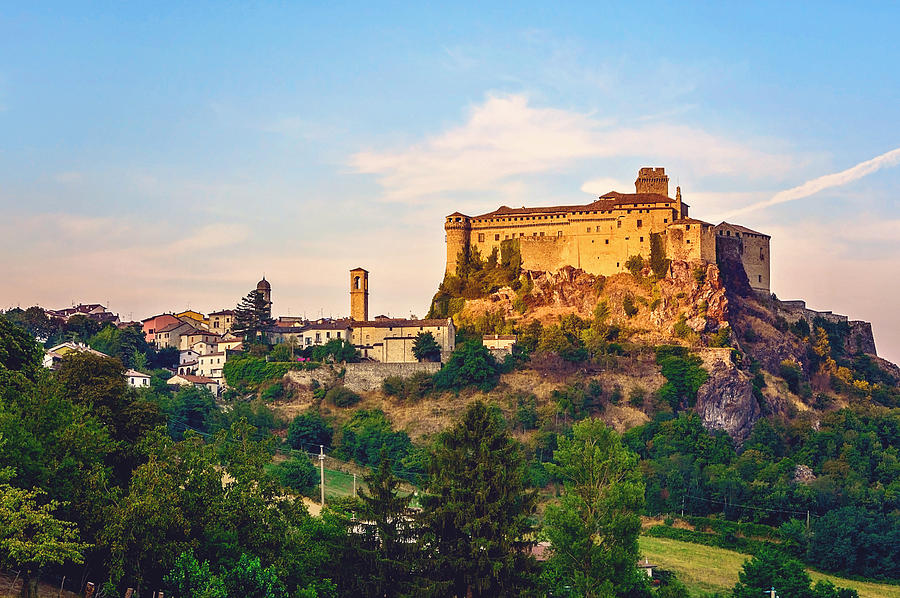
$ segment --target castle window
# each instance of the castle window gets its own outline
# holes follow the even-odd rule
[[[761,275],[758,275],[758,282],[762,283],[760,282],[762,282],[761,277]]]
[[[478,241],[481,243],[483,243],[485,241],[485,237],[484,233],[479,233],[478,237]]]
[[[685,231],[686,230],[690,230],[691,225],[689,223],[688,225],[687,223]]]
[[[525,233],[520,233],[520,237],[524,237],[525,235]]]
[[[605,242],[606,245],[610,244],[609,243],[609,239],[606,239]]]
[[[620,263],[618,262],[617,261],[617,266],[615,267],[619,268],[620,267]]]
[[[642,221],[643,220],[639,219],[637,221],[637,228],[641,228],[642,226]]]
[[[690,244],[691,242],[690,238],[689,240],[688,238],[686,241],[687,244]]]
[[[500,236],[499,234],[495,234],[495,241],[499,241],[500,240]]]
[[[761,248],[759,253],[759,257],[760,261],[764,261],[765,259],[765,257],[763,249]]]
[[[542,232],[544,231],[540,232],[540,236],[544,236],[544,232]]]
[[[668,223],[668,218],[664,218],[664,223]]]
[[[644,237],[640,237],[640,242],[644,242]]]
[[[618,220],[617,223],[617,228],[621,228],[621,220]]]
[[[562,231],[558,231],[558,232],[557,236],[560,237],[564,234],[563,233]]]
[[[591,227],[587,227],[586,230],[586,232],[590,233],[591,231]]]

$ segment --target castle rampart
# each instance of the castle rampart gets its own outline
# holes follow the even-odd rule
[[[664,168],[641,168],[635,183],[635,193],[626,194],[612,191],[587,204],[579,205],[521,208],[503,206],[491,212],[477,216],[469,216],[456,212],[445,219],[447,251],[446,273],[456,273],[459,253],[476,248],[483,257],[499,251],[502,241],[518,239],[524,269],[551,271],[570,265],[596,275],[609,275],[626,271],[627,258],[636,255],[649,259],[651,234],[664,235],[667,257],[715,263],[716,259],[716,236],[723,225],[722,234],[739,234],[747,248],[740,251],[753,289],[769,291],[769,236],[725,223],[715,227],[709,223],[689,218],[689,206],[682,201],[681,190],[677,187],[675,199],[668,196],[668,178]]]

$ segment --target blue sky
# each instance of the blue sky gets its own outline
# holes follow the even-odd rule
[[[0,305],[64,307],[74,301],[109,301],[111,309],[138,318],[163,310],[222,308],[233,305],[264,273],[272,283],[277,313],[346,315],[348,269],[360,265],[371,270],[373,312],[422,316],[443,272],[442,216],[455,210],[483,212],[499,206],[574,203],[609,190],[629,191],[639,166],[665,166],[697,217],[717,222],[724,216],[773,235],[773,290],[782,298],[805,298],[810,305],[873,321],[880,353],[900,361],[900,315],[892,308],[900,291],[900,153],[900,88],[897,3],[629,4],[454,4],[452,9],[415,4],[160,4],[9,4],[0,9],[0,209]],[[764,206],[774,196],[790,201]]]

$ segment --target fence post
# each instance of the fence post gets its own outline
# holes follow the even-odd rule
[[[85,598],[92,598],[95,590],[95,584],[92,582],[87,582],[85,590]]]
[[[134,590],[132,590],[134,589],[130,587],[126,590],[124,598],[132,598]]]
[[[66,577],[67,576],[63,575],[59,591],[58,592],[58,597],[56,598],[61,598],[62,593]]]

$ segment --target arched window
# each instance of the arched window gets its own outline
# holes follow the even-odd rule
[[[354,288],[356,289],[360,289],[361,280],[359,276],[355,276],[357,277],[354,277]]]

